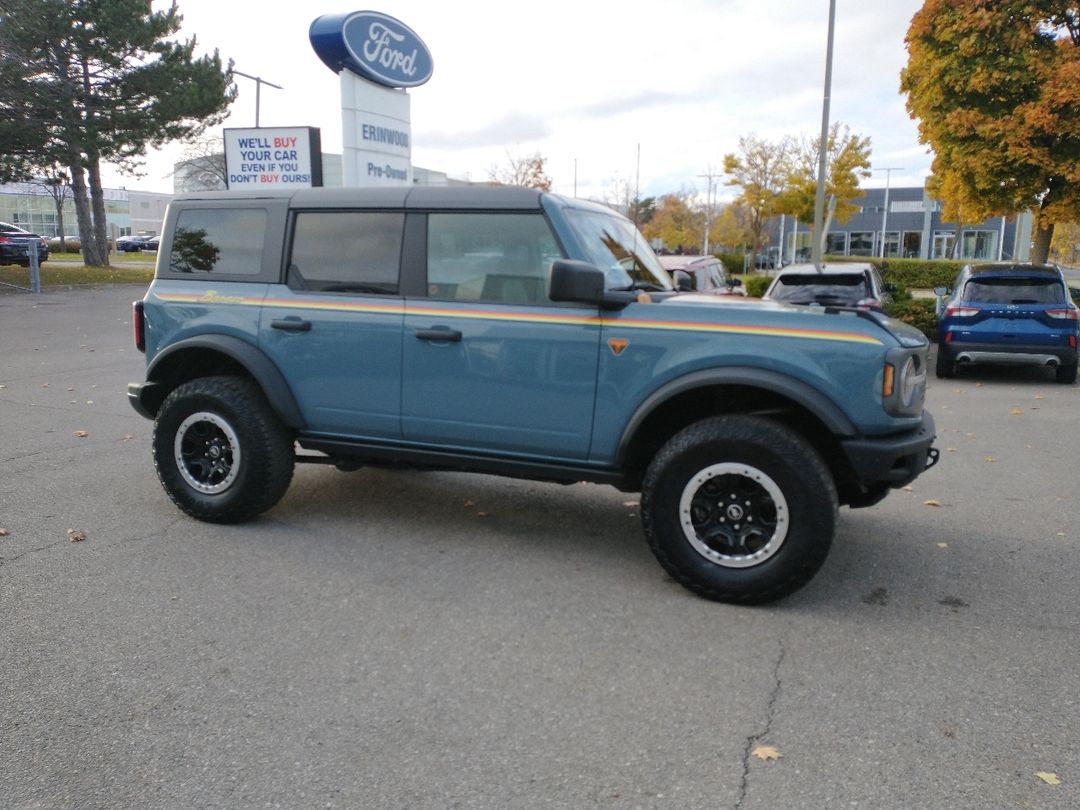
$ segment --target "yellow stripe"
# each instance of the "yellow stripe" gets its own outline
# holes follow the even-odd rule
[[[211,292],[206,294],[154,293],[159,300],[174,303],[222,304],[246,306],[273,306],[305,310],[355,312],[453,318],[469,318],[492,321],[583,326],[606,326],[613,330],[621,329],[734,334],[860,343],[871,345],[882,345],[882,341],[870,335],[854,332],[726,323],[669,321],[661,320],[624,318],[606,320],[596,315],[540,313],[517,310],[500,310],[432,305],[409,305],[359,301],[352,302],[320,299],[231,297]]]

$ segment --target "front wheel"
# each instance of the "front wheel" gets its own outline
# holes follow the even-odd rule
[[[665,444],[650,465],[643,484],[641,510],[646,537],[657,560],[678,582],[697,594],[713,600],[745,603],[773,601],[798,589],[812,578],[827,556],[835,530],[838,499],[832,476],[817,451],[797,433],[769,419],[732,414],[703,420],[684,429]]]
[[[164,401],[157,415],[153,438],[154,461],[163,488],[182,511],[200,520],[219,523],[232,523],[244,521],[270,508],[283,496],[291,481],[294,467],[293,436],[272,411],[260,388],[251,379],[229,376],[216,376],[196,379],[177,387]]]

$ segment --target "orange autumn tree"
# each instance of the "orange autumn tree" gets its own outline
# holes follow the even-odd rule
[[[906,40],[910,59],[901,74],[901,91],[907,95],[907,110],[918,122],[920,140],[934,150],[932,187],[953,219],[971,222],[1031,209],[1037,213],[1033,261],[1046,262],[1055,223],[1080,220],[1080,11],[1074,4],[1036,0],[927,0],[911,21]]]

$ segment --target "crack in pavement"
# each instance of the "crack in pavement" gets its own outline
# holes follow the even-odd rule
[[[759,733],[750,735],[747,739],[742,758],[742,771],[737,799],[733,810],[741,810],[747,794],[750,771],[750,759],[752,755],[752,749],[757,742],[768,737],[774,717],[776,704],[780,694],[782,686],[780,675],[780,669],[786,655],[786,647],[782,638],[779,643],[779,653],[773,669],[773,687],[766,708],[766,717],[763,730]]]

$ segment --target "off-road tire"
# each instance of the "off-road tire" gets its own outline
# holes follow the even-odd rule
[[[956,363],[949,351],[944,345],[939,343],[936,352],[936,365],[935,370],[936,376],[940,379],[945,379],[952,378],[955,374]]]
[[[258,385],[250,379],[233,376],[215,376],[195,379],[176,388],[166,398],[156,416],[153,438],[154,463],[164,490],[182,511],[200,520],[217,523],[243,522],[271,508],[284,494],[290,484],[294,467],[293,434],[275,415]]]
[[[664,445],[648,467],[642,488],[641,513],[646,539],[659,562],[673,578],[688,589],[710,600],[756,604],[776,600],[800,588],[812,578],[826,559],[835,532],[838,498],[833,478],[818,452],[798,433],[770,419],[743,415],[729,415],[704,419],[682,430]]]

